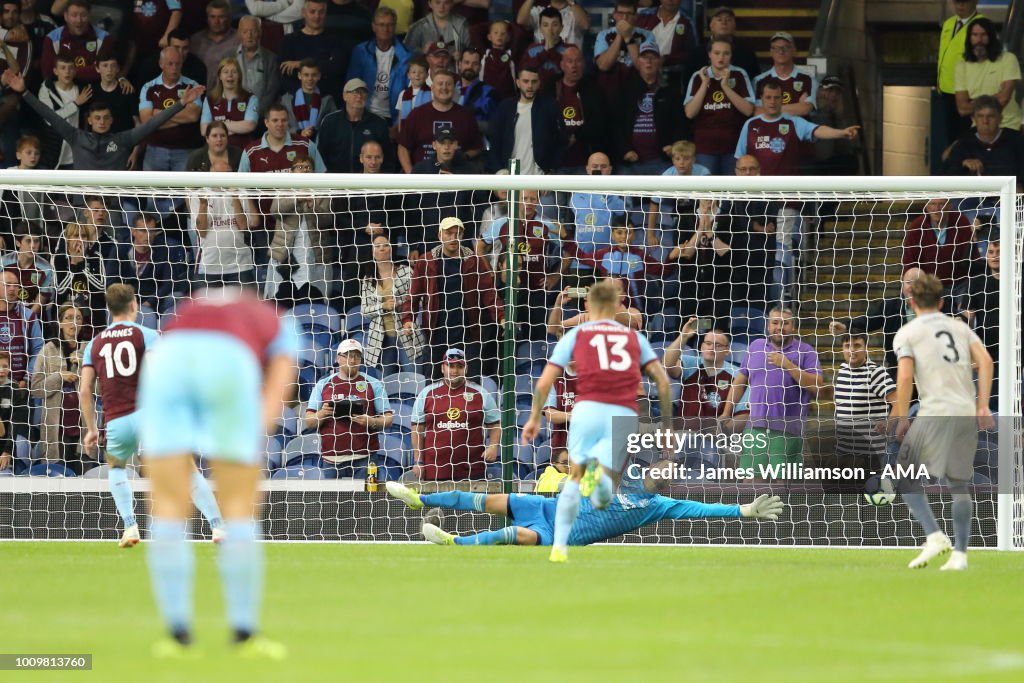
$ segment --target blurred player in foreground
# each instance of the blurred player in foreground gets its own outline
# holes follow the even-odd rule
[[[156,331],[137,324],[138,306],[136,294],[128,284],[114,284],[106,289],[106,302],[112,323],[92,339],[86,347],[83,359],[79,392],[81,410],[86,429],[83,445],[90,449],[99,444],[94,395],[98,379],[99,394],[103,402],[106,427],[106,461],[110,466],[108,482],[116,507],[125,527],[119,547],[132,548],[141,540],[134,512],[134,498],[126,466],[138,450],[138,418],[136,400],[139,377],[144,353],[160,338]],[[213,541],[219,543],[223,538],[221,515],[215,497],[205,477],[194,466],[191,478],[191,494],[193,502],[211,526]]]
[[[188,656],[191,642],[192,613],[193,547],[183,539],[190,514],[189,491],[193,454],[202,453],[211,463],[224,518],[225,539],[219,546],[218,559],[228,620],[241,655],[281,659],[287,655],[284,646],[257,634],[263,575],[263,549],[259,543],[260,527],[253,515],[260,502],[258,487],[263,436],[278,415],[295,375],[296,336],[269,305],[235,287],[207,291],[181,307],[159,343],[149,353],[142,373],[139,402],[143,455],[152,483],[151,542],[147,544],[149,568],[158,607],[171,635],[154,646],[154,655],[164,657]]]
[[[951,555],[940,570],[966,570],[973,504],[969,488],[974,473],[973,464],[977,447],[978,429],[991,429],[994,425],[989,403],[994,363],[980,338],[962,321],[942,313],[942,281],[935,276],[924,274],[911,284],[909,303],[916,317],[897,331],[892,347],[898,359],[896,398],[891,417],[898,418],[896,437],[902,442],[898,459],[900,466],[927,466],[927,477],[937,480],[946,477],[951,494],[955,544]],[[951,551],[950,539],[939,528],[918,478],[907,478],[899,481],[902,498],[927,535],[921,553],[907,565],[913,569],[925,567],[932,559]],[[913,424],[907,418],[915,382],[919,393],[919,410]],[[972,366],[977,366],[977,389],[974,383]]]
[[[414,510],[430,507],[481,512],[507,516],[513,523],[501,529],[464,536],[453,535],[441,529],[438,518],[428,515],[423,526],[425,540],[441,545],[552,545],[559,498],[530,494],[478,494],[455,491],[420,495],[398,482],[386,482],[387,492]],[[589,499],[581,499],[579,514],[568,537],[568,546],[581,546],[604,541],[633,531],[645,525],[668,519],[735,518],[749,518],[776,521],[784,506],[779,497],[762,494],[747,505],[707,504],[647,493],[638,482],[624,481],[619,493],[605,509],[598,511]]]
[[[612,440],[614,417],[637,419],[637,394],[641,381],[641,371],[647,374],[657,386],[664,430],[671,430],[672,407],[669,381],[665,370],[645,336],[614,320],[622,292],[616,279],[607,278],[589,289],[586,302],[587,321],[569,331],[556,345],[542,374],[535,384],[531,415],[522,432],[522,442],[527,445],[539,435],[541,415],[553,385],[572,360],[576,366],[576,400],[569,428],[568,445],[569,457],[575,466],[558,499],[550,558],[551,562],[566,562],[571,528],[579,512],[581,496],[589,497],[594,508],[601,511],[613,501],[617,472]],[[620,420],[617,427],[625,429],[629,428]]]

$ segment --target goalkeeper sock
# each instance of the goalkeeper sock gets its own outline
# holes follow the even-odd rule
[[[134,499],[126,468],[120,467],[111,467],[108,477],[108,484],[117,510],[123,521],[125,529],[136,524],[134,512]]]
[[[481,493],[469,493],[457,491],[449,491],[440,493],[420,494],[420,499],[425,506],[457,510],[484,512],[487,494]]]
[[[971,525],[973,509],[973,502],[969,493],[953,493],[952,512],[954,531],[954,550],[962,552],[967,551],[971,533]]]
[[[192,484],[191,493],[192,499],[196,507],[207,520],[210,525],[211,529],[220,528],[223,524],[218,504],[208,482],[201,472],[195,470],[192,475]]]
[[[263,549],[258,540],[260,536],[258,522],[251,519],[225,521],[225,540],[219,545],[218,562],[223,588],[229,626],[236,632],[252,633],[256,631],[262,594],[263,572]]]
[[[555,522],[553,546],[567,547],[569,534],[578,514],[580,503],[579,482],[574,480],[567,480],[558,498],[555,517]]]
[[[518,528],[514,526],[510,526],[496,531],[489,531],[467,536],[455,536],[454,543],[458,545],[513,545],[517,543],[517,534]]]
[[[607,473],[603,473],[595,489],[590,497],[591,502],[596,510],[603,510],[609,505],[614,495],[614,486],[611,478]]]
[[[153,590],[160,613],[171,632],[176,634],[189,632],[192,618],[192,586],[194,567],[193,547],[185,541],[186,521],[153,518],[150,530],[152,539],[146,544],[147,557]]]
[[[926,535],[933,533],[940,530],[928,502],[927,496],[923,493],[905,493],[902,497],[904,502],[909,509],[912,515],[922,526]]]

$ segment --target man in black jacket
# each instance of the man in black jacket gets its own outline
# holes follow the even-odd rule
[[[1024,141],[1019,131],[1002,128],[1002,109],[996,97],[985,95],[976,98],[973,102],[973,121],[976,127],[960,138],[952,147],[945,168],[945,175],[1016,176],[1018,192],[1024,182]]]
[[[521,175],[532,175],[552,172],[560,165],[565,146],[563,119],[555,99],[547,94],[538,94],[541,81],[537,68],[520,67],[516,83],[520,93],[519,98],[509,98],[500,104],[490,126],[491,153],[489,163],[491,172],[506,168],[510,159],[515,158],[521,162]],[[524,125],[528,119],[530,126]]]
[[[378,142],[384,153],[382,172],[392,172],[396,169],[394,149],[390,141],[387,121],[367,111],[368,87],[362,79],[354,78],[347,82],[343,90],[344,107],[328,115],[321,123],[316,142],[317,146],[328,172],[337,173],[355,173],[361,170],[359,158],[363,144],[370,140]]]
[[[674,97],[669,88],[658,86],[662,59],[658,45],[654,42],[645,42],[639,49],[639,54],[631,73],[621,92],[621,98],[613,131],[615,142],[615,163],[622,173],[638,175],[643,174],[660,175],[670,164],[668,152],[675,141],[684,137],[678,122],[686,119],[678,114],[678,92]]]

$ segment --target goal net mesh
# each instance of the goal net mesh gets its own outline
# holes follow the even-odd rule
[[[268,538],[282,540],[416,540],[420,521],[369,481],[401,478],[426,492],[453,488],[498,494],[556,487],[575,395],[571,382],[559,382],[550,400],[540,438],[520,445],[534,386],[556,341],[586,318],[586,288],[604,276],[616,277],[623,291],[619,320],[643,332],[670,372],[677,429],[684,433],[749,434],[759,409],[799,415],[792,430],[768,435],[774,457],[783,452],[806,469],[862,467],[864,475],[841,481],[797,475],[763,481],[729,475],[728,469],[759,461],[747,449],[710,441],[676,454],[677,469],[665,495],[709,502],[748,502],[757,492],[777,492],[789,506],[781,522],[760,525],[718,520],[664,521],[625,536],[626,542],[881,546],[916,545],[921,535],[904,505],[873,506],[865,499],[898,449],[893,437],[874,427],[884,418],[896,373],[891,338],[911,314],[902,294],[906,272],[918,267],[943,279],[946,311],[968,321],[998,361],[1002,344],[1013,346],[1012,367],[998,366],[992,404],[1003,420],[1021,415],[1021,233],[1001,224],[999,193],[732,191],[722,189],[609,192],[542,177],[534,190],[498,190],[500,176],[480,185],[454,177],[444,189],[411,190],[395,177],[395,189],[313,189],[209,188],[198,175],[194,187],[17,184],[0,179],[5,296],[0,321],[0,458],[0,538],[115,539],[122,529],[107,488],[103,451],[86,449],[77,392],[84,345],[108,323],[103,290],[112,283],[130,283],[140,295],[140,324],[160,329],[178,304],[203,286],[240,283],[277,302],[297,327],[301,340],[296,391],[261,454],[268,494],[262,512]],[[980,437],[974,461],[975,545],[996,545],[999,493],[1012,495],[1013,543],[1024,545],[1024,485],[1019,424]],[[762,362],[773,309],[794,326],[783,340],[801,366],[824,377],[821,391],[800,390],[789,373],[758,372],[750,347]],[[454,532],[501,526],[504,520],[471,513],[447,513],[442,524]],[[752,389],[728,421],[719,418],[734,376],[748,373]],[[637,392],[640,417],[659,417],[657,393],[647,381]],[[938,486],[930,489],[939,520],[950,526],[950,500]],[[140,513],[148,489],[137,459],[131,468]],[[392,414],[386,429],[367,429],[363,415]],[[1000,249],[1011,251],[1012,276],[999,278]],[[999,287],[1013,287],[1011,309],[999,305]],[[1014,447],[1000,468],[999,440],[1009,438]],[[193,531],[200,538],[210,530],[197,515]],[[758,376],[780,384],[753,390]],[[1024,223],[1024,205],[1017,201],[1015,222]]]

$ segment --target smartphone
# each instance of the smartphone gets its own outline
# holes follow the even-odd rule
[[[588,293],[590,287],[571,287],[567,289],[566,296],[571,299],[582,299],[586,297]]]
[[[702,334],[707,332],[711,330],[713,326],[713,321],[708,318],[702,318],[697,320],[697,332]]]

